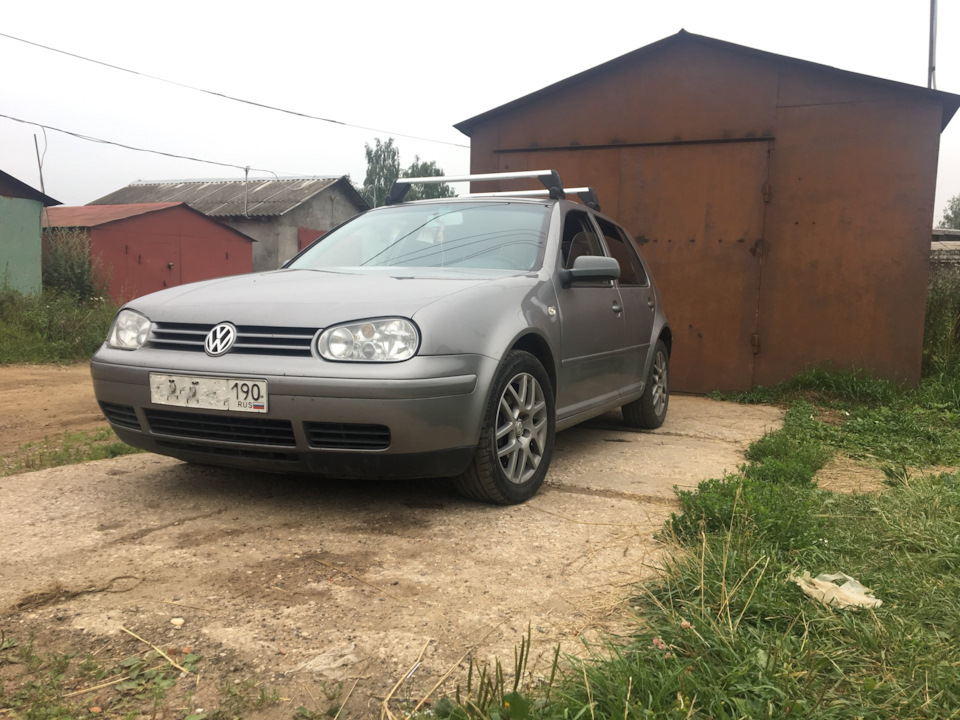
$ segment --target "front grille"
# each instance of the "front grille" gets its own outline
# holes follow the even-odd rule
[[[104,415],[111,424],[139,431],[142,429],[139,420],[133,407],[129,406],[110,403],[101,402],[100,406]]]
[[[210,446],[186,442],[176,442],[164,440],[156,440],[158,446],[173,450],[224,457],[231,457],[281,462],[299,463],[300,457],[297,453],[261,451],[244,448],[233,448]]]
[[[237,338],[229,353],[283,356],[311,356],[311,343],[318,329],[308,328],[237,325]],[[152,328],[148,346],[163,350],[174,350],[200,352],[204,352],[204,339],[214,325],[206,324],[154,322]]]
[[[381,425],[367,424],[327,423],[309,422],[304,424],[304,428],[310,447],[325,449],[346,449],[369,450],[386,449],[390,444],[390,431],[388,427]]]
[[[251,444],[295,447],[296,442],[291,423],[286,420],[217,415],[149,409],[145,409],[146,418],[154,433],[188,438]]]

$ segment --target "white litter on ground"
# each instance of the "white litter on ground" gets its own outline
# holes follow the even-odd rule
[[[822,574],[813,579],[808,571],[804,571],[802,575],[791,578],[801,589],[808,596],[818,600],[828,606],[840,608],[857,607],[875,608],[881,606],[883,601],[873,596],[873,591],[861,584],[855,579],[843,573]],[[846,582],[838,584],[842,580]]]

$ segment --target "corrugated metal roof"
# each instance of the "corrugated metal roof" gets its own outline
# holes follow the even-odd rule
[[[43,227],[64,227],[89,228],[96,227],[116,221],[160,211],[181,207],[187,212],[202,218],[202,222],[216,225],[250,242],[257,242],[257,240],[222,222],[209,217],[181,202],[160,202],[158,203],[135,203],[127,204],[74,206],[49,208],[42,216]]]
[[[454,127],[469,137],[476,125],[493,117],[510,111],[557,91],[608,71],[625,62],[640,60],[647,55],[674,44],[697,43],[752,56],[762,61],[784,62],[840,75],[866,83],[877,84],[917,96],[939,100],[943,105],[942,131],[960,107],[960,96],[953,94],[840,69],[822,64],[760,50],[688,32],[682,29],[677,33],[635,50],[480,114],[455,124]]]
[[[44,227],[78,227],[85,228],[94,227],[119,220],[182,205],[178,202],[162,202],[157,203],[123,204],[118,205],[76,206],[54,207],[50,208],[43,215]]]
[[[90,205],[107,205],[155,202],[184,202],[194,209],[212,217],[266,217],[282,215],[305,202],[321,191],[338,182],[340,178],[266,179],[256,179],[247,181],[215,180],[158,182],[137,182],[94,201]]]

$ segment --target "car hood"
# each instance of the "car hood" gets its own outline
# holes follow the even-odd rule
[[[417,311],[438,300],[497,279],[486,274],[482,275],[452,271],[432,271],[425,276],[418,267],[415,277],[392,268],[390,272],[354,274],[311,270],[286,270],[216,279],[173,288],[132,300],[126,307],[141,312],[153,321],[213,324],[226,321],[244,325],[263,325],[322,328],[337,323],[366,318],[388,316],[412,317]]]

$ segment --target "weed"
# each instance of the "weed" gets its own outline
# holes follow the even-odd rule
[[[35,363],[68,362],[89,358],[103,342],[117,309],[110,301],[98,296],[92,299],[82,299],[48,290],[36,295],[25,295],[4,286],[0,288],[0,364],[31,362]]]
[[[771,387],[756,387],[748,391],[736,393],[713,393],[712,397],[750,404],[790,403],[794,401],[815,398],[817,403],[829,407],[844,407],[850,404],[873,406],[895,403],[901,398],[905,388],[890,382],[877,379],[861,371],[834,372],[820,368],[815,368],[799,374],[790,380]]]
[[[109,295],[109,278],[103,269],[100,258],[92,255],[89,236],[85,230],[76,228],[53,228],[45,231],[43,240],[44,248],[42,264],[42,282],[44,289],[81,301]]]
[[[523,679],[527,671],[531,646],[531,630],[529,626],[527,635],[522,637],[519,647],[515,647],[512,680],[505,676],[501,662],[497,659],[492,669],[488,666],[479,667],[472,658],[469,665],[465,691],[458,684],[454,700],[444,696],[433,707],[434,716],[443,720],[526,720],[534,709],[546,707],[546,700],[539,700],[535,703],[529,696],[524,694]],[[559,663],[559,647],[557,647],[546,695],[556,676]]]
[[[98,696],[100,705],[115,718],[140,709],[148,702],[158,709],[167,693],[178,682],[179,672],[157,653],[146,656],[132,656],[114,665],[101,665],[90,655],[77,664],[73,654],[51,653],[42,656],[35,651],[32,638],[20,643],[5,637],[0,642],[0,650],[17,648],[18,674],[6,673],[0,687],[0,696],[3,700],[3,708],[17,718],[33,719],[86,718],[92,715],[85,704],[86,688],[110,693]],[[105,684],[100,681],[110,678]]]
[[[260,688],[259,693],[256,699],[253,703],[253,707],[258,709],[261,708],[275,705],[280,702],[280,694],[278,690],[274,689]]]
[[[141,451],[120,441],[108,426],[91,431],[64,432],[60,437],[45,437],[40,441],[28,443],[21,446],[9,456],[0,458],[0,477],[30,471],[76,463],[117,457]]]
[[[760,534],[772,549],[806,547],[818,537],[820,524],[814,513],[816,499],[810,491],[814,475],[832,454],[817,441],[816,425],[823,424],[812,420],[812,406],[800,401],[786,413],[783,429],[770,433],[751,445],[746,454],[749,464],[741,467],[740,472],[701,482],[695,491],[679,491],[680,513],[671,515],[669,530],[681,540],[694,540],[704,533],[728,532],[738,522],[740,532]]]

